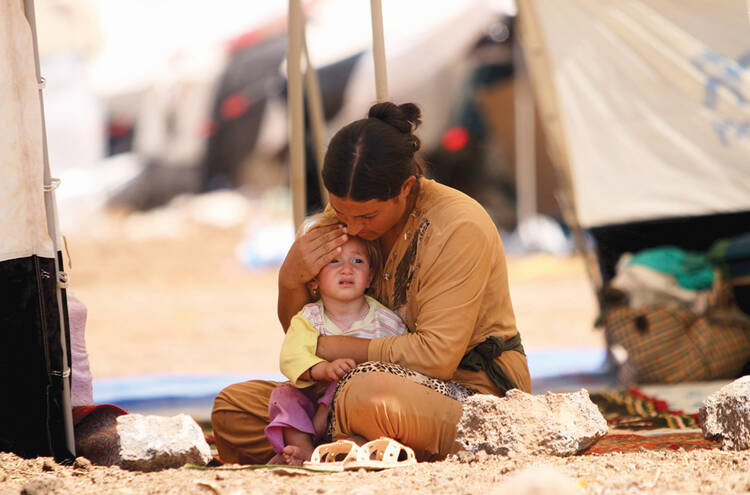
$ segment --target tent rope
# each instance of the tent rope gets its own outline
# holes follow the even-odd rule
[[[51,192],[55,190],[60,186],[61,182],[62,181],[58,178],[50,178],[50,183],[48,184],[44,184],[43,187],[43,191],[46,192]]]
[[[59,271],[57,275],[57,284],[59,288],[64,289],[68,288],[69,284],[70,278],[68,273],[64,271]]]

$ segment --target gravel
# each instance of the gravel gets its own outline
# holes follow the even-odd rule
[[[186,467],[149,473],[124,471],[117,467],[98,467],[80,459],[71,466],[60,465],[48,458],[24,459],[8,453],[0,453],[0,495],[24,493],[31,495],[83,494],[205,494],[224,495],[279,494],[304,494],[391,495],[407,493],[476,494],[492,493],[498,485],[525,468],[545,466],[555,469],[576,481],[582,494],[709,494],[750,493],[750,451],[731,452],[718,450],[666,450],[564,457],[536,456],[511,457],[489,455],[458,458],[377,472],[363,471],[321,474],[283,470],[230,470],[231,466],[208,470],[193,469]]]

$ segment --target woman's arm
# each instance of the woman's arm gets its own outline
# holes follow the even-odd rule
[[[481,226],[474,222],[462,222],[442,237],[433,236],[428,244],[420,247],[424,253],[419,274],[415,273],[417,306],[416,325],[412,332],[404,336],[379,338],[371,340],[368,347],[368,359],[395,363],[440,379],[451,379],[468,346],[478,324],[479,312],[487,290],[496,291],[500,288],[490,287],[499,280],[489,280],[494,259],[504,254]]]
[[[280,281],[279,288],[277,310],[279,320],[285,332],[288,328],[292,317],[301,310],[303,306],[311,301],[307,288],[304,286],[284,288]]]
[[[320,272],[321,268],[331,261],[341,250],[340,246],[347,241],[346,229],[341,225],[332,225],[314,229],[296,240],[290,249],[279,272],[279,290],[277,308],[279,320],[285,332],[289,325],[293,316],[310,300],[306,285],[311,280]]]
[[[328,361],[344,358],[351,358],[358,364],[368,361],[368,348],[370,340],[360,338],[344,336],[320,336],[318,340],[316,354],[319,357]]]

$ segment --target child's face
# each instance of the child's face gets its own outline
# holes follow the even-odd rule
[[[350,237],[348,241],[343,245],[341,254],[335,258],[320,271],[317,280],[321,296],[334,300],[347,301],[362,297],[371,282],[371,272],[370,261],[365,244],[360,238]]]

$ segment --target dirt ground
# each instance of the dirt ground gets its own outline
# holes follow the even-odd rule
[[[470,464],[449,460],[377,472],[351,472],[324,474],[291,474],[285,471],[253,470],[198,470],[185,467],[152,473],[134,473],[115,467],[95,467],[80,461],[73,466],[61,466],[46,458],[23,460],[11,454],[0,454],[0,495],[22,493],[31,495],[94,494],[201,494],[228,495],[273,494],[301,494],[390,495],[419,493],[460,495],[477,494],[533,494],[554,495],[571,493],[592,494],[725,494],[750,492],[750,452],[732,453],[717,450],[695,451],[655,451],[627,454],[605,454],[562,458],[533,456],[518,458],[491,455]],[[549,467],[569,478],[573,491],[564,493],[558,480],[551,480],[547,472],[540,473],[556,484],[543,491],[521,491],[504,485],[527,470],[535,470],[536,481],[544,481],[536,474],[540,466]]]
[[[129,217],[108,215],[87,220],[86,229],[66,236],[71,258],[71,288],[88,307],[87,339],[94,378],[148,374],[250,373],[276,371],[282,334],[275,316],[276,296],[276,271],[252,271],[239,264],[233,252],[245,234],[241,224],[225,227],[212,226],[178,215]],[[252,494],[346,493],[354,495],[416,493],[477,494],[505,492],[501,484],[528,468],[548,465],[571,478],[577,492],[589,494],[661,493],[750,493],[750,452],[698,451],[679,450],[581,456],[512,458],[489,455],[469,464],[451,460],[380,472],[351,472],[332,474],[291,474],[281,471],[255,470],[204,471],[185,468],[154,473],[134,473],[111,467],[96,467],[81,458],[72,466],[61,466],[46,458],[23,460],[11,454],[0,453],[0,494],[20,493],[44,495],[109,493],[113,494],[176,493],[231,495]],[[603,336],[591,327],[597,307],[579,258],[533,257],[509,260],[511,292],[526,349],[601,348]],[[563,493],[553,488],[541,493]]]

